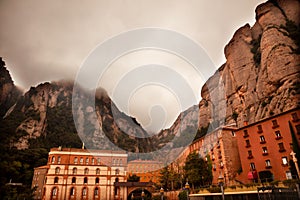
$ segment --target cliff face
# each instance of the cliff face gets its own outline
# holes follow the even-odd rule
[[[21,92],[14,84],[10,75],[9,71],[6,69],[5,64],[5,63],[0,56],[0,75],[1,73],[0,80],[0,118],[4,117],[4,115],[8,112],[9,108],[11,108],[19,97],[21,96]]]
[[[299,38],[300,3],[296,0],[279,0],[277,1],[270,1],[258,6],[256,10],[256,23],[251,27],[247,24],[239,29],[225,48],[226,62],[218,71],[217,73],[208,80],[202,89],[201,93],[202,99],[199,105],[200,110],[199,115],[199,125],[204,127],[207,123],[228,124],[237,123],[238,127],[242,126],[244,121],[252,123],[265,118],[299,106],[299,73],[300,69]],[[225,106],[226,109],[217,106],[221,104]]]

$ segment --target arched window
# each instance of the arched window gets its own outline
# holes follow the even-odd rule
[[[94,192],[94,196],[99,196],[99,188],[95,188]]]
[[[51,192],[52,196],[57,196],[57,188],[55,186],[52,190],[52,194]]]
[[[88,182],[88,180],[86,176],[84,179],[84,184],[87,184]]]
[[[77,168],[74,167],[72,171],[73,174],[77,174]]]
[[[91,161],[94,166],[94,158],[92,158],[92,161]]]
[[[98,176],[95,180],[95,184],[99,184],[99,179]]]
[[[59,156],[58,156],[57,162],[59,165],[61,161],[61,157]]]
[[[83,158],[81,156],[80,160],[80,164],[83,164]]]
[[[75,194],[75,188],[73,186],[70,191],[70,196],[74,196]]]
[[[86,176],[89,172],[89,169],[87,168],[84,169],[84,173]]]
[[[72,183],[75,184],[76,182],[76,177],[73,177],[72,179]]]
[[[74,164],[77,164],[78,162],[78,158],[76,156],[74,159]]]
[[[98,167],[96,170],[96,175],[99,175],[100,173],[100,169]]]
[[[83,197],[87,196],[87,188],[85,188],[87,187],[83,188],[82,193],[82,195]]]
[[[86,160],[86,164],[90,163],[89,162],[89,158],[87,156]]]
[[[55,161],[55,156],[53,156],[51,160],[51,163],[54,163]]]
[[[115,172],[116,175],[118,175],[120,170],[118,169],[116,169]]]
[[[58,167],[56,167],[55,172],[55,174],[59,174],[60,172],[60,168]]]
[[[54,179],[54,183],[58,183],[58,177],[55,177]]]

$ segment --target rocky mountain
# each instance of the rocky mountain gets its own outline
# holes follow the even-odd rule
[[[0,58],[0,117],[2,118],[6,113],[14,104],[18,98],[19,97],[21,96],[21,91],[15,86],[13,81],[9,73],[9,72],[5,66],[5,62],[3,61],[1,57]]]

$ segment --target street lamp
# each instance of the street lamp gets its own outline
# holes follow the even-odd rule
[[[224,192],[224,188],[223,185],[224,187],[224,183],[223,180],[224,182],[224,178],[221,173],[218,178],[218,182],[220,187],[221,187],[222,196],[222,200],[225,200]]]
[[[134,199],[134,196],[132,192],[131,199],[132,200]]]
[[[164,193],[164,189],[162,187],[160,188],[161,200],[163,200],[164,196],[163,198]]]
[[[188,181],[187,181],[185,185],[185,189],[187,190],[187,200],[189,200],[189,189],[190,187]]]
[[[141,195],[142,199],[143,200],[144,200],[145,195],[144,190],[143,188]]]

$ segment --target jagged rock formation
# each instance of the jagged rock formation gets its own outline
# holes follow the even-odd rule
[[[226,62],[206,83],[202,89],[201,93],[202,99],[199,105],[200,110],[199,115],[199,126],[202,127],[210,123],[214,122],[220,125],[225,124],[237,123],[238,127],[242,126],[244,121],[251,123],[299,106],[299,73],[300,69],[299,38],[300,3],[296,0],[279,0],[277,1],[269,1],[258,6],[256,10],[256,22],[253,27],[246,25],[237,30],[233,37],[225,48]],[[226,111],[217,106],[220,104],[226,105]],[[210,98],[213,94],[214,99]]]
[[[21,91],[15,86],[11,77],[8,70],[6,69],[5,64],[5,63],[0,56],[0,75],[1,73],[0,80],[0,118],[3,118],[5,115],[14,104],[18,98],[20,95],[21,97]]]

